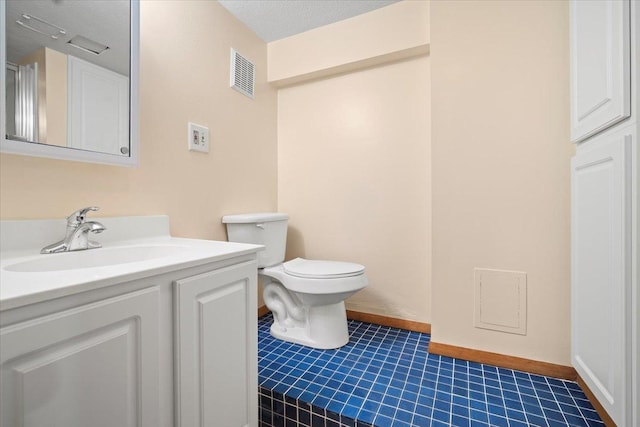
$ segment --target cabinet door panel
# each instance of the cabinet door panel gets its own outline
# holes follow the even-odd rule
[[[630,190],[631,134],[606,137],[598,148],[584,152],[581,147],[572,161],[572,353],[573,365],[615,422],[623,426],[627,409],[628,383],[624,373],[627,368],[630,338],[630,302],[631,292],[630,273],[630,211],[629,194]]]
[[[127,77],[69,55],[68,102],[68,117],[69,147],[118,155],[129,154],[121,149],[129,150],[129,81]]]
[[[571,86],[571,139],[575,142],[580,141],[630,116],[631,93],[630,88],[630,9],[629,0],[615,1],[579,1],[570,2]]]
[[[243,278],[238,281],[229,283],[197,298],[199,324],[201,328],[202,380],[203,395],[208,403],[204,405],[202,413],[205,426],[217,425],[224,426],[243,426],[247,424],[247,363],[246,359],[247,345],[243,327],[246,323],[246,300],[247,288]]]
[[[189,278],[176,281],[174,290],[176,315],[176,411],[177,425],[182,427],[199,426],[238,427],[257,425],[257,325],[256,283],[257,266],[254,260]]]
[[[0,426],[58,426],[62,427],[85,426],[158,426],[157,360],[158,342],[158,289],[153,287],[139,291],[3,328],[0,332],[1,393],[0,398]]]

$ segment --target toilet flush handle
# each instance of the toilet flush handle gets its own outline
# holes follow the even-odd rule
[[[255,225],[257,226],[255,227],[262,229],[264,229],[264,225],[263,223],[259,223]]]

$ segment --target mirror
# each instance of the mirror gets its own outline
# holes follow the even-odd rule
[[[120,165],[134,166],[138,163],[137,119],[138,97],[139,0],[7,0],[0,2],[0,74],[2,81],[0,86],[1,130],[4,137],[0,140],[2,152]]]

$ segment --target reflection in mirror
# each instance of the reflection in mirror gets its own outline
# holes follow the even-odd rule
[[[23,144],[43,144],[102,153],[125,157],[130,157],[130,90],[131,6],[129,0],[7,0],[5,14],[6,47],[5,70],[5,136],[8,141],[19,141]]]

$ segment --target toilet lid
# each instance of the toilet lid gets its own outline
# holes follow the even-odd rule
[[[364,266],[359,264],[344,262],[316,260],[307,260],[299,258],[283,263],[283,268],[286,273],[295,277],[308,278],[340,278],[361,275],[364,271]]]

